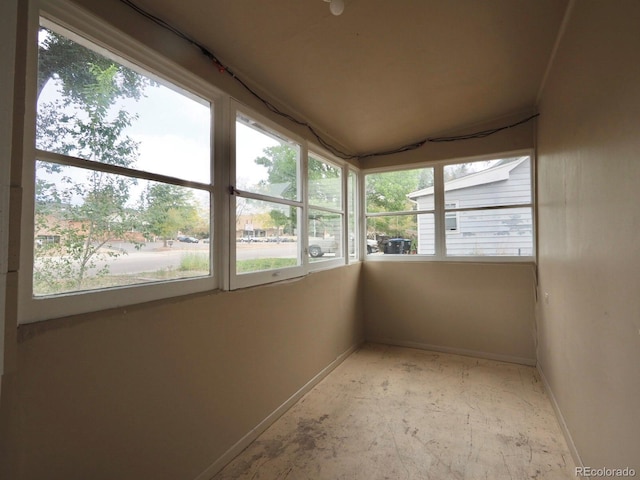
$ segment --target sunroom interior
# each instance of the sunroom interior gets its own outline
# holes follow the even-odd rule
[[[0,374],[0,477],[10,479],[61,478],[209,479],[295,402],[366,342],[448,353],[532,366],[542,380],[576,467],[640,469],[640,416],[636,414],[640,393],[640,217],[638,120],[640,112],[640,63],[635,60],[640,42],[640,4],[633,0],[523,0],[393,2],[346,0],[339,16],[322,0],[243,1],[5,0],[0,6],[0,85]],[[87,160],[48,149],[35,138],[39,20],[75,41],[113,52],[124,64],[142,68],[153,81],[168,82],[211,103],[210,176],[189,178],[186,160],[168,175],[162,171],[136,173],[140,182],[166,183],[211,195],[207,243],[196,244],[211,253],[208,275],[116,290],[102,297],[70,291],[34,298],[34,252],[55,235],[45,231],[34,242],[36,161],[85,169]],[[517,204],[531,215],[530,251],[520,247],[519,253],[448,256],[445,251],[472,209],[447,199],[447,167],[495,160],[510,169],[525,157],[530,168],[529,198]],[[436,204],[415,215],[434,215],[433,253],[423,244],[392,253],[387,238],[367,235],[369,224],[389,213],[368,211],[365,193],[373,174],[426,168],[433,181],[402,195],[432,194]],[[294,266],[241,273],[236,270],[243,248],[272,248],[271,244],[241,241],[254,229],[238,210],[243,201],[276,204],[291,209],[304,239],[292,243],[298,259]],[[292,196],[239,186],[240,167],[236,123],[298,149],[298,191]],[[313,155],[327,168],[341,170],[342,202],[335,206],[310,199],[309,167]],[[339,219],[339,249],[313,259],[313,224],[309,212]],[[129,175],[128,167],[108,166],[102,174]],[[263,231],[280,239],[280,227],[274,219]]]

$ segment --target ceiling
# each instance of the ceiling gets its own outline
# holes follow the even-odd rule
[[[516,113],[533,111],[567,5],[567,0],[347,0],[343,15],[333,16],[324,0],[134,0],[137,5],[168,22],[205,46],[247,82],[284,105],[355,154],[394,148],[423,139]]]

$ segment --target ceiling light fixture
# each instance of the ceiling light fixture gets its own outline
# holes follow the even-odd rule
[[[333,15],[338,16],[342,14],[344,10],[345,6],[344,0],[324,0],[325,2],[330,3],[330,10]]]

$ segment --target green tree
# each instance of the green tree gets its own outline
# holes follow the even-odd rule
[[[433,185],[433,170],[429,168],[423,168],[370,174],[366,175],[365,194],[366,211],[371,213],[384,212],[408,212],[415,209],[415,204],[408,198],[408,194],[427,187]],[[389,216],[369,217],[367,224],[367,237],[375,239],[382,237],[401,237],[414,236],[417,232],[416,215],[391,215]]]
[[[200,218],[192,192],[180,186],[166,184],[155,183],[149,185],[142,194],[141,213],[144,223],[145,236],[150,239],[159,236],[167,247],[167,240],[177,237],[178,232],[193,234],[200,226]]]
[[[145,78],[49,30],[42,29],[39,56],[38,96],[49,81],[55,81],[58,92],[50,102],[39,102],[35,143],[39,149],[93,161],[127,167],[134,164],[138,157],[137,144],[125,134],[136,117],[115,106],[118,98],[139,98],[148,82]],[[123,253],[108,247],[111,240],[127,238],[138,220],[127,205],[130,188],[136,181],[126,177],[90,170],[83,174],[81,169],[48,162],[36,162],[36,234],[41,233],[57,238],[56,242],[36,248],[34,271],[34,289],[36,293],[52,293],[82,289],[89,273],[105,276],[108,272],[108,259]]]
[[[255,159],[255,163],[266,167],[268,172],[268,180],[262,181],[259,186],[264,190],[264,193],[292,200],[297,199],[298,191],[298,151],[288,145],[284,144],[265,148],[263,151],[264,155]]]
[[[266,181],[262,181],[260,185],[266,193],[270,192],[288,199],[296,199],[298,190],[298,177],[299,167],[297,150],[286,144],[265,148],[263,151],[264,155],[255,159],[255,163],[266,167],[268,176]],[[313,198],[313,203],[322,206],[340,206],[342,186],[340,182],[335,180],[341,177],[340,169],[320,160],[310,157],[307,170],[309,191],[309,195]],[[272,220],[271,224],[286,233],[293,233],[297,225],[297,209],[291,208],[289,213],[273,208],[269,213]]]
[[[60,80],[63,95],[75,103],[82,104],[91,103],[91,91],[85,87],[94,85],[95,79],[94,69],[105,71],[111,69],[117,70],[117,75],[112,77],[112,82],[109,86],[110,98],[118,97],[139,99],[149,81],[135,72],[69,39],[41,26],[39,34],[38,75],[38,97],[48,82],[53,79]]]

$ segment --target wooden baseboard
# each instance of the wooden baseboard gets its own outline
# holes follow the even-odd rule
[[[374,343],[412,348],[461,355],[519,364],[530,366],[536,366],[536,359],[527,358],[508,355],[498,354],[458,348],[442,346],[385,338],[367,338],[366,341],[370,343]]]
[[[557,419],[568,447],[576,467],[584,469],[584,465],[572,437],[552,390],[539,363],[535,366],[541,378],[546,391],[549,397]],[[584,478],[582,475],[580,478]]]

